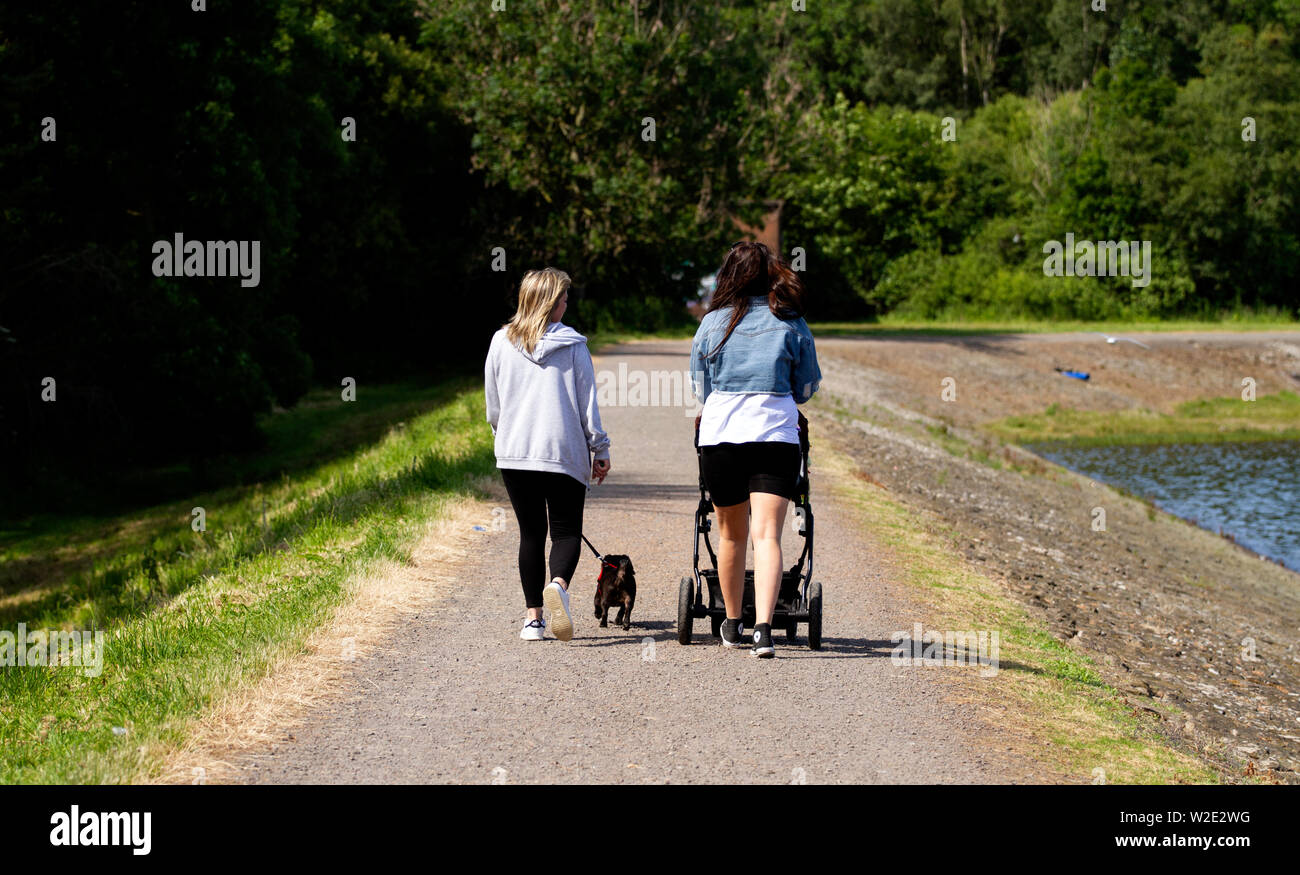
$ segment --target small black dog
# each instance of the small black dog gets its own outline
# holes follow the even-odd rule
[[[627,630],[631,627],[630,617],[635,602],[636,590],[635,572],[630,558],[625,555],[608,555],[602,558],[601,570],[595,595],[595,616],[599,619],[601,628],[607,627],[609,610],[612,605],[619,605],[619,610],[614,623]]]

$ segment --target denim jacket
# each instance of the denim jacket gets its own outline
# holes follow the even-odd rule
[[[765,296],[751,297],[747,312],[721,350],[709,357],[724,337],[732,315],[730,307],[711,312],[704,316],[694,338],[691,354],[690,369],[693,391],[702,404],[712,391],[729,394],[754,393],[791,394],[798,405],[807,402],[818,389],[821,378],[812,334],[803,318],[781,319],[772,313]]]

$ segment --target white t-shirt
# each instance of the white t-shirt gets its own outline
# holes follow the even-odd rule
[[[747,393],[731,394],[714,391],[709,394],[702,411],[699,438],[700,447],[723,443],[778,442],[799,444],[797,406],[791,394]]]

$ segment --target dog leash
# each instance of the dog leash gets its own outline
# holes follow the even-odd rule
[[[597,559],[602,565],[617,569],[617,566],[607,561],[604,556],[600,554],[584,534],[580,534],[580,536]]]
[[[604,555],[600,554],[584,534],[580,534],[580,536],[598,561],[605,563]]]
[[[594,547],[584,534],[580,533],[581,538],[591,551],[597,560],[604,566],[617,569],[617,566],[607,561],[603,555]],[[592,485],[589,481],[586,485],[587,492],[589,495],[592,489]]]

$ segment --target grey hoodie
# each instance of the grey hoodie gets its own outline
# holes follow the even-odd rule
[[[594,369],[584,336],[558,322],[550,324],[530,355],[508,341],[504,327],[493,336],[485,367],[486,415],[495,436],[495,451],[498,468],[546,471],[568,474],[586,485],[590,477],[592,459],[609,459],[609,439],[602,427],[596,399]]]

